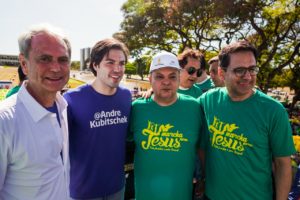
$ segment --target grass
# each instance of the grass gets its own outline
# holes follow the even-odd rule
[[[70,78],[67,84],[67,87],[70,88],[75,88],[81,85],[86,84],[84,83],[86,82],[82,81],[76,79]]]

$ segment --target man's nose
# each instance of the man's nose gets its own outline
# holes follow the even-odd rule
[[[123,67],[122,65],[118,64],[117,64],[113,66],[113,70],[117,72],[122,71]]]
[[[61,67],[61,65],[57,60],[53,60],[51,64],[51,70],[54,71],[60,71]]]
[[[250,70],[246,70],[245,74],[243,75],[243,79],[251,79],[252,77],[249,71]]]
[[[169,85],[170,84],[170,80],[168,78],[164,78],[166,79],[163,79],[162,83],[165,85]]]

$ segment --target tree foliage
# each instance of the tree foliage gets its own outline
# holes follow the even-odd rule
[[[136,69],[135,65],[131,62],[128,62],[125,67],[125,74],[127,75],[127,79],[128,78],[132,77],[130,76],[136,74]]]
[[[80,61],[72,61],[71,64],[71,70],[80,70]]]
[[[222,0],[224,1],[213,0],[128,0],[123,6],[124,19],[121,25],[121,31],[115,34],[116,37],[126,43],[134,57],[139,56],[146,50],[166,50],[175,53],[180,53],[186,48],[200,49],[211,54],[218,52],[223,46],[233,41],[240,39],[246,39],[250,41],[257,47],[259,55],[257,60],[260,68],[260,72],[258,76],[258,85],[265,91],[272,85],[272,81],[275,75],[280,75],[285,68],[290,68],[294,78],[299,71],[300,25],[300,11],[299,0]],[[294,89],[300,92],[300,84],[290,85]]]

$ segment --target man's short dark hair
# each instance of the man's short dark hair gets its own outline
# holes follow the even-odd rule
[[[179,63],[181,68],[184,68],[188,61],[189,56],[191,58],[198,59],[200,62],[200,68],[205,70],[206,63],[204,55],[199,51],[197,50],[189,49],[185,49],[182,53],[177,56]]]
[[[105,55],[109,53],[110,50],[114,49],[123,51],[123,52],[125,56],[125,62],[127,63],[129,52],[125,44],[116,39],[112,38],[107,38],[96,43],[92,49],[90,57],[90,65],[89,67],[92,72],[96,77],[97,73],[93,66],[94,64],[97,65],[101,62]]]
[[[233,43],[226,46],[220,51],[219,56],[219,64],[221,68],[227,69],[230,63],[230,54],[240,52],[247,51],[251,51],[256,59],[257,59],[257,51],[255,47],[252,44],[245,40],[241,40]]]

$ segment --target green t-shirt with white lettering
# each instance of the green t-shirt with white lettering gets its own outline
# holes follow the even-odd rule
[[[138,99],[133,102],[131,115],[130,128],[136,145],[134,165],[135,173],[135,190],[136,200],[185,200],[192,199],[192,181],[195,163],[195,153],[199,139],[202,116],[200,110],[200,103],[195,99],[185,95],[178,94],[178,98],[175,103],[169,106],[159,106],[152,98],[146,99]]]
[[[232,101],[229,96],[226,88],[216,88],[204,93],[200,98],[200,102],[205,114],[209,131],[207,142],[203,147],[206,147],[206,194],[210,199],[217,200],[221,199],[224,200],[272,200],[272,180],[271,176],[272,172],[272,157],[291,156],[295,151],[292,139],[291,129],[285,108],[278,102],[258,90],[250,97],[244,101],[236,102]]]

